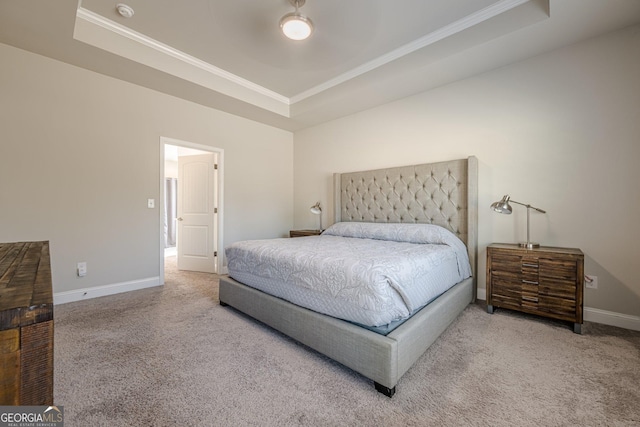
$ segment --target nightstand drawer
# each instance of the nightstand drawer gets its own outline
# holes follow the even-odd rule
[[[543,295],[567,299],[572,301],[576,301],[576,287],[575,282],[570,282],[562,280],[558,280],[546,278],[547,279],[543,279],[539,285],[539,293]]]
[[[509,278],[505,278],[500,276],[495,276],[492,281],[493,295],[497,296],[499,295],[507,297],[519,297],[522,292],[522,286],[521,282]]]
[[[540,260],[539,273],[540,277],[556,279],[561,279],[566,281],[575,283],[577,271],[576,260],[552,259],[544,258]]]
[[[574,321],[575,317],[576,306],[575,301],[562,298],[558,298],[541,295],[537,306],[538,310],[544,313],[552,314],[555,317],[563,320]]]
[[[492,267],[494,271],[494,274],[507,275],[512,274],[510,275],[519,276],[522,272],[522,257],[517,255],[512,255],[498,254],[493,257],[492,262]]]

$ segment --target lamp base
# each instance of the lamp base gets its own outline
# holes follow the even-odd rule
[[[519,245],[521,247],[529,249],[537,248],[541,247],[539,243],[529,242],[520,242]]]

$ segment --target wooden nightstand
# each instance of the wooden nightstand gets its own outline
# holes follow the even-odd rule
[[[581,333],[583,317],[584,256],[581,250],[573,248],[541,247],[532,249],[522,248],[514,244],[492,244],[487,247],[487,277],[486,281],[487,293],[487,311],[492,314],[495,306],[562,320],[573,322],[575,333]]]
[[[320,230],[290,230],[290,237],[297,237],[312,236],[319,235],[323,232]]]

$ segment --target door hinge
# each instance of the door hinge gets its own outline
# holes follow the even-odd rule
[[[214,251],[214,257],[217,257],[218,256],[218,252],[216,251]]]
[[[218,164],[214,164],[214,169],[217,170],[218,168]]]
[[[214,214],[217,214],[218,212],[218,208],[214,208]]]

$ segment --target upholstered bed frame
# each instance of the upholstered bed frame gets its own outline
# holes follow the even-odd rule
[[[335,221],[430,223],[440,225],[454,232],[467,244],[473,276],[457,284],[387,335],[382,335],[341,320],[300,307],[244,285],[226,276],[220,279],[220,304],[233,307],[373,380],[377,390],[391,397],[400,378],[475,297],[477,269],[477,158],[464,159],[435,163],[334,175]]]

